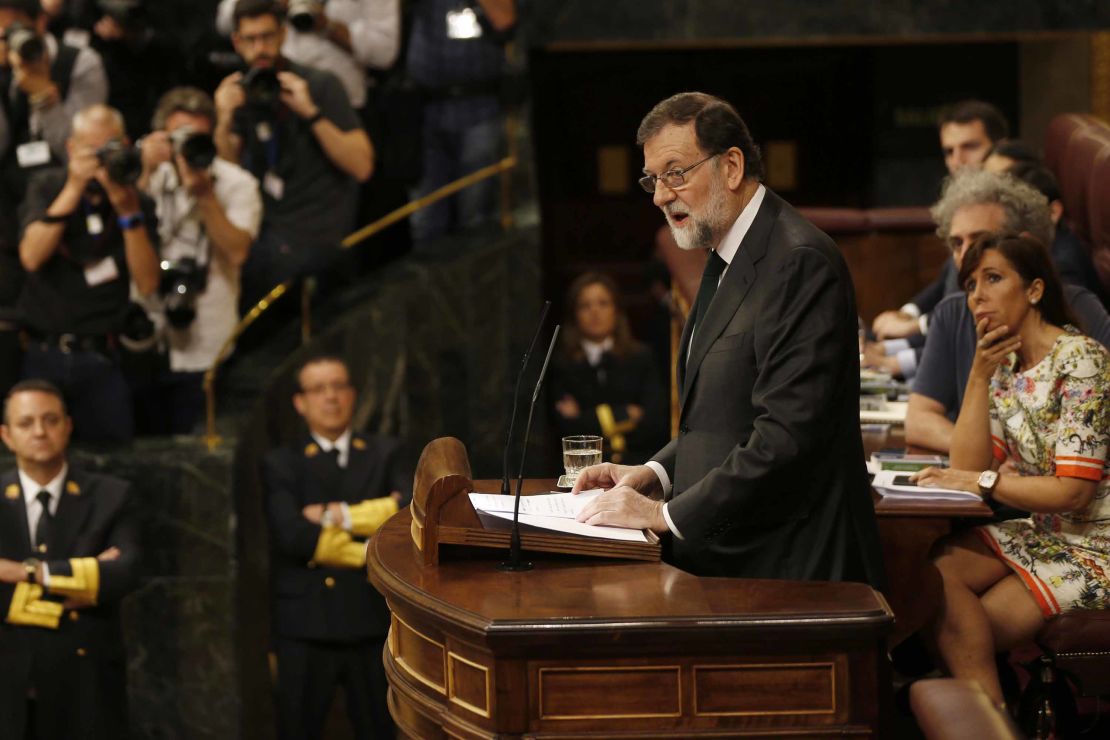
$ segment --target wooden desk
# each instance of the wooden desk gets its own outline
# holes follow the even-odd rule
[[[940,574],[930,561],[929,554],[936,541],[951,532],[956,521],[962,519],[987,519],[993,512],[983,501],[953,502],[949,501],[927,502],[885,499],[873,492],[888,581],[887,598],[896,617],[889,644],[893,647],[924,626],[940,605],[942,591]],[[891,447],[900,448],[905,446],[902,429],[892,429],[884,434],[867,433],[863,434],[865,453],[869,456],[880,449]]]
[[[863,584],[698,578],[663,563],[588,560],[552,555],[532,555],[535,571],[503,574],[493,567],[504,556],[494,551],[445,556],[438,565],[420,566],[415,556],[408,509],[393,517],[371,540],[367,567],[373,583],[387,598],[393,617],[384,659],[390,686],[390,708],[404,737],[418,738],[714,737],[793,735],[809,737],[882,737],[890,692],[885,640],[893,617],[881,596]]]

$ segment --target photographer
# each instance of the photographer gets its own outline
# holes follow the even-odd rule
[[[161,243],[162,273],[157,297],[149,301],[165,319],[165,335],[169,350],[169,373],[157,381],[149,398],[140,400],[148,417],[162,421],[168,434],[190,433],[203,407],[202,377],[239,321],[240,270],[258,233],[262,215],[262,203],[257,180],[239,166],[217,158],[212,133],[216,116],[212,99],[199,89],[182,87],[170,90],[160,99],[152,120],[153,133],[142,139],[143,174],[138,184],[155,202]]]
[[[334,74],[342,83],[353,108],[361,111],[367,103],[367,68],[385,70],[395,63],[400,46],[400,0],[287,0],[287,33],[281,49],[282,55],[295,62]],[[227,36],[232,32],[234,10],[238,0],[221,0],[217,13],[217,29]]]
[[[226,77],[216,91],[217,122],[215,139],[221,157],[241,164],[261,181],[264,211],[262,232],[243,270],[243,306],[250,305],[275,285],[290,277],[323,270],[338,252],[338,244],[353,225],[358,183],[369,178],[373,165],[373,149],[335,76],[288,61],[279,54],[285,35],[282,7],[267,0],[240,0],[235,10],[234,47],[251,69]]]
[[[6,94],[0,95],[0,153],[5,183],[4,197],[18,203],[23,197],[27,176],[34,168],[64,162],[71,118],[83,108],[107,101],[108,85],[102,61],[96,52],[61,43],[45,32],[46,20],[36,0],[0,0],[0,87]]]
[[[68,169],[54,168],[34,173],[23,208],[24,232],[19,247],[20,260],[28,275],[17,306],[29,339],[23,369],[23,377],[47,379],[61,387],[69,401],[78,437],[84,441],[125,442],[133,435],[131,395],[118,362],[121,333],[135,309],[128,298],[131,282],[142,296],[151,294],[158,285],[157,233],[154,206],[134,185],[142,169],[138,153],[129,145],[119,112],[97,104],[75,115],[67,145]]]

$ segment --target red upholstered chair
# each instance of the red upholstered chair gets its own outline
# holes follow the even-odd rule
[[[1091,248],[1091,256],[1103,285],[1110,295],[1110,129],[1097,129],[1104,132],[1107,137],[1106,149],[1103,154],[1092,166],[1087,193],[1087,210],[1089,230],[1089,244]]]
[[[1059,182],[1066,220],[1074,232],[1086,243],[1090,244],[1090,233],[1088,193],[1093,169],[1103,160],[1110,156],[1110,141],[1094,131],[1093,126],[1074,133],[1064,150],[1056,172]]]
[[[910,703],[920,729],[927,740],[1016,740],[1022,736],[1009,716],[993,704],[989,698],[975,682],[960,679],[946,678],[921,680],[912,684],[910,691]]]
[[[1073,135],[1078,131],[1084,131],[1097,120],[1089,116],[1081,114],[1059,114],[1051,120],[1045,134],[1044,160],[1047,166],[1054,171],[1058,172],[1064,151]]]

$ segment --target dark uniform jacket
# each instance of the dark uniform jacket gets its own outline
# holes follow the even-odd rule
[[[398,458],[400,443],[391,439],[353,434],[346,468],[336,475],[335,464],[309,437],[298,447],[273,450],[265,457],[266,508],[270,531],[274,634],[282,637],[320,641],[351,642],[385,635],[389,626],[389,613],[382,596],[369,584],[364,567],[332,567],[316,562],[324,528],[305,519],[301,510],[307,505],[343,501],[353,504],[388,496],[394,490],[406,490],[409,485],[401,478]],[[365,561],[365,544],[357,537],[350,545],[359,547]]]
[[[769,190],[690,343],[690,320],[685,328],[680,349],[680,382],[683,388],[679,435],[654,457],[667,470],[674,487],[667,512],[684,539],[673,538],[670,560],[682,569],[702,575],[813,580],[853,580],[879,585],[883,580],[877,528],[865,466],[859,426],[858,394],[859,380],[857,319],[853,286],[845,263],[834,242]]]
[[[126,659],[119,618],[119,601],[135,586],[140,557],[138,517],[129,496],[129,484],[113,477],[83,471],[71,465],[55,515],[45,554],[34,550],[18,473],[14,469],[0,477],[0,557],[20,561],[33,557],[46,561],[51,576],[47,590],[28,584],[0,584],[0,608],[4,617],[0,639],[0,736],[24,738],[28,691],[33,688],[40,709],[37,735],[41,738],[100,738],[115,740],[126,735]],[[113,545],[121,551],[118,560],[98,562],[94,559]],[[62,604],[67,598],[95,602],[93,606],[64,610]]]

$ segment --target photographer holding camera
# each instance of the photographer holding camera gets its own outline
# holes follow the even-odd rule
[[[367,68],[385,70],[395,63],[400,47],[400,0],[287,0],[287,33],[280,52],[287,58],[295,62],[334,74],[342,83],[353,108],[360,111],[366,106],[368,85]],[[228,36],[233,28],[233,13],[238,0],[221,0],[217,13],[217,29]]]
[[[235,31],[232,38],[236,50],[250,68],[246,74],[235,73],[225,78],[216,91],[217,122],[215,138],[220,157],[239,163],[258,178],[262,186],[264,209],[262,231],[243,270],[243,306],[249,306],[280,281],[325,269],[338,253],[338,243],[353,226],[358,183],[369,178],[373,165],[373,149],[338,80],[333,75],[288,61],[280,55],[285,33],[282,6],[268,0],[240,0],[235,10]]]
[[[151,294],[158,286],[157,230],[153,203],[134,186],[142,170],[139,155],[128,143],[120,112],[100,104],[81,110],[73,119],[71,135],[67,143],[68,167],[42,170],[32,175],[23,207],[24,232],[19,247],[20,260],[28,275],[17,304],[28,338],[22,376],[49,380],[64,390],[79,438],[86,441],[126,442],[133,436],[132,397],[119,364],[120,337],[134,309],[129,297],[131,282],[142,296]]]
[[[83,108],[107,101],[108,85],[102,61],[94,50],[77,48],[60,42],[45,31],[46,21],[37,0],[0,0],[0,91],[0,154],[6,189],[5,196],[18,202],[23,198],[27,176],[33,168],[64,162],[71,119]]]
[[[152,394],[139,400],[148,418],[162,420],[165,433],[184,434],[191,432],[203,406],[202,377],[239,320],[240,268],[246,260],[262,219],[262,203],[257,180],[242,168],[217,157],[212,133],[217,115],[212,99],[198,88],[180,87],[168,91],[159,101],[152,120],[152,133],[142,140],[143,173],[138,184],[155,202],[161,244],[161,277],[157,295],[145,303],[165,319],[165,336],[169,352],[169,373],[155,381]]]

